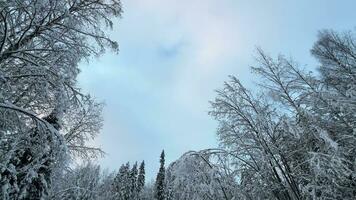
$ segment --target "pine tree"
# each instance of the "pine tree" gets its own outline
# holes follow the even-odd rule
[[[143,160],[140,165],[139,170],[137,181],[137,191],[139,194],[142,190],[145,184],[145,164]]]
[[[163,150],[160,157],[160,166],[159,171],[156,178],[155,189],[155,199],[160,200],[164,200],[165,198],[165,165],[164,167],[165,161],[165,155],[164,150]]]

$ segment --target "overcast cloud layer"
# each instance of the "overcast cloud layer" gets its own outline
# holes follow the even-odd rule
[[[253,54],[256,46],[260,46],[273,56],[281,52],[288,56],[292,56],[307,68],[313,69],[315,61],[310,58],[309,50],[316,39],[317,31],[326,28],[345,30],[354,28],[356,16],[354,9],[356,5],[354,0],[337,1],[330,0],[298,1],[274,0],[270,1],[206,0],[123,0],[123,18],[116,23],[111,35],[120,45],[120,51],[118,55],[108,52],[98,59],[94,59],[90,64],[84,62],[81,67],[80,84],[83,89],[106,103],[104,114],[105,123],[101,134],[94,143],[102,147],[108,156],[100,160],[104,167],[117,170],[123,162],[146,160],[148,175],[152,179],[158,168],[160,150],[165,149],[168,163],[174,160],[187,150],[196,150],[217,146],[215,133],[216,124],[207,114],[209,107],[208,101],[214,98],[214,89],[220,88],[229,75],[235,75],[249,86],[253,87],[251,79],[255,78],[249,73],[249,66],[254,64]]]

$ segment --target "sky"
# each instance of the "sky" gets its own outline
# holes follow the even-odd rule
[[[333,29],[339,31],[355,30],[356,6],[355,0],[213,0],[122,0],[124,13],[121,19],[114,21],[114,29],[107,32],[113,40],[118,41],[120,50],[118,54],[108,51],[98,58],[93,58],[89,63],[83,62],[80,66],[82,71],[79,77],[79,85],[99,101],[105,102],[104,114],[104,125],[102,131],[92,143],[101,148],[108,154],[98,162],[105,168],[116,170],[124,163],[145,160],[148,179],[153,179],[159,167],[159,157],[161,150],[165,150],[167,164],[179,158],[184,152],[214,147],[218,145],[216,134],[217,123],[208,114],[210,107],[209,101],[213,100],[216,95],[214,90],[221,88],[228,75],[233,75],[240,79],[246,86],[253,89],[258,79],[250,73],[249,67],[256,64],[254,56],[258,46],[274,57],[281,53],[296,60],[304,69],[313,69],[318,65],[310,55],[310,49],[317,38],[318,31],[324,29]]]

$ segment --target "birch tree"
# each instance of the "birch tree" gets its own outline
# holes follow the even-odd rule
[[[244,191],[245,199],[352,199],[356,196],[355,144],[355,87],[356,57],[355,32],[339,33],[327,30],[320,32],[318,40],[311,51],[313,56],[317,58],[320,64],[317,75],[301,69],[296,62],[281,55],[275,60],[259,49],[257,59],[259,65],[251,69],[261,77],[262,81],[258,92],[251,92],[242,85],[238,79],[232,76],[229,82],[225,83],[223,89],[217,91],[218,96],[212,103],[213,110],[209,113],[219,122],[218,134],[221,145],[236,162],[233,168],[237,173],[236,180],[239,180],[239,186]]]
[[[234,185],[234,180],[231,180],[220,171],[221,168],[217,165],[217,162],[212,159],[217,153],[206,150],[199,152],[188,152],[183,155],[177,160],[170,164],[166,173],[166,191],[168,200],[182,200],[189,199],[193,200],[210,199],[216,199],[229,200],[233,199],[232,190],[228,187]]]
[[[53,168],[64,164],[70,152],[79,155],[86,156],[95,149],[86,146],[85,142],[88,137],[96,134],[101,124],[101,120],[96,113],[100,113],[100,105],[94,102],[89,95],[83,94],[77,86],[76,79],[79,72],[78,63],[92,56],[98,56],[108,48],[117,51],[118,47],[117,43],[108,38],[104,32],[104,27],[111,28],[113,24],[112,17],[119,17],[121,13],[121,6],[119,0],[8,0],[0,2],[0,167],[1,199],[40,199],[46,196],[50,183],[50,176]]]

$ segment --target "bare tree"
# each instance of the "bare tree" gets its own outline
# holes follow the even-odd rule
[[[46,195],[50,182],[50,175],[53,167],[60,166],[66,158],[68,150],[81,155],[87,155],[88,150],[95,150],[85,147],[85,140],[91,135],[96,134],[100,124],[100,118],[94,113],[100,111],[100,105],[91,100],[90,96],[83,94],[76,85],[76,78],[79,72],[78,63],[89,56],[102,54],[107,46],[117,52],[118,44],[110,39],[103,32],[103,26],[111,28],[113,24],[111,18],[120,16],[121,10],[120,0],[27,0],[21,1],[9,0],[0,2],[0,170],[1,176],[0,180],[2,187],[1,194],[3,199],[39,199]]]
[[[259,74],[263,80],[257,95],[248,90],[233,76],[218,93],[218,97],[212,102],[213,110],[209,113],[220,122],[218,133],[222,146],[231,158],[236,160],[233,170],[237,171],[237,180],[240,180],[240,187],[247,193],[246,199],[344,199],[352,199],[356,193],[355,187],[356,182],[355,161],[355,105],[355,77],[356,61],[355,34],[351,32],[343,34],[339,34],[331,31],[322,31],[312,50],[312,54],[320,61],[320,76],[305,72],[299,68],[297,63],[280,55],[275,61],[259,49],[257,58],[259,66],[252,68],[253,72]]]
[[[59,172],[61,173],[57,178],[56,182],[53,184],[53,188],[49,196],[49,199],[60,200],[81,199],[85,199],[100,200],[98,199],[109,200],[114,199],[113,194],[110,189],[114,179],[114,173],[108,173],[101,170],[100,166],[89,162],[84,164],[77,166],[71,170],[68,170],[64,172]]]

